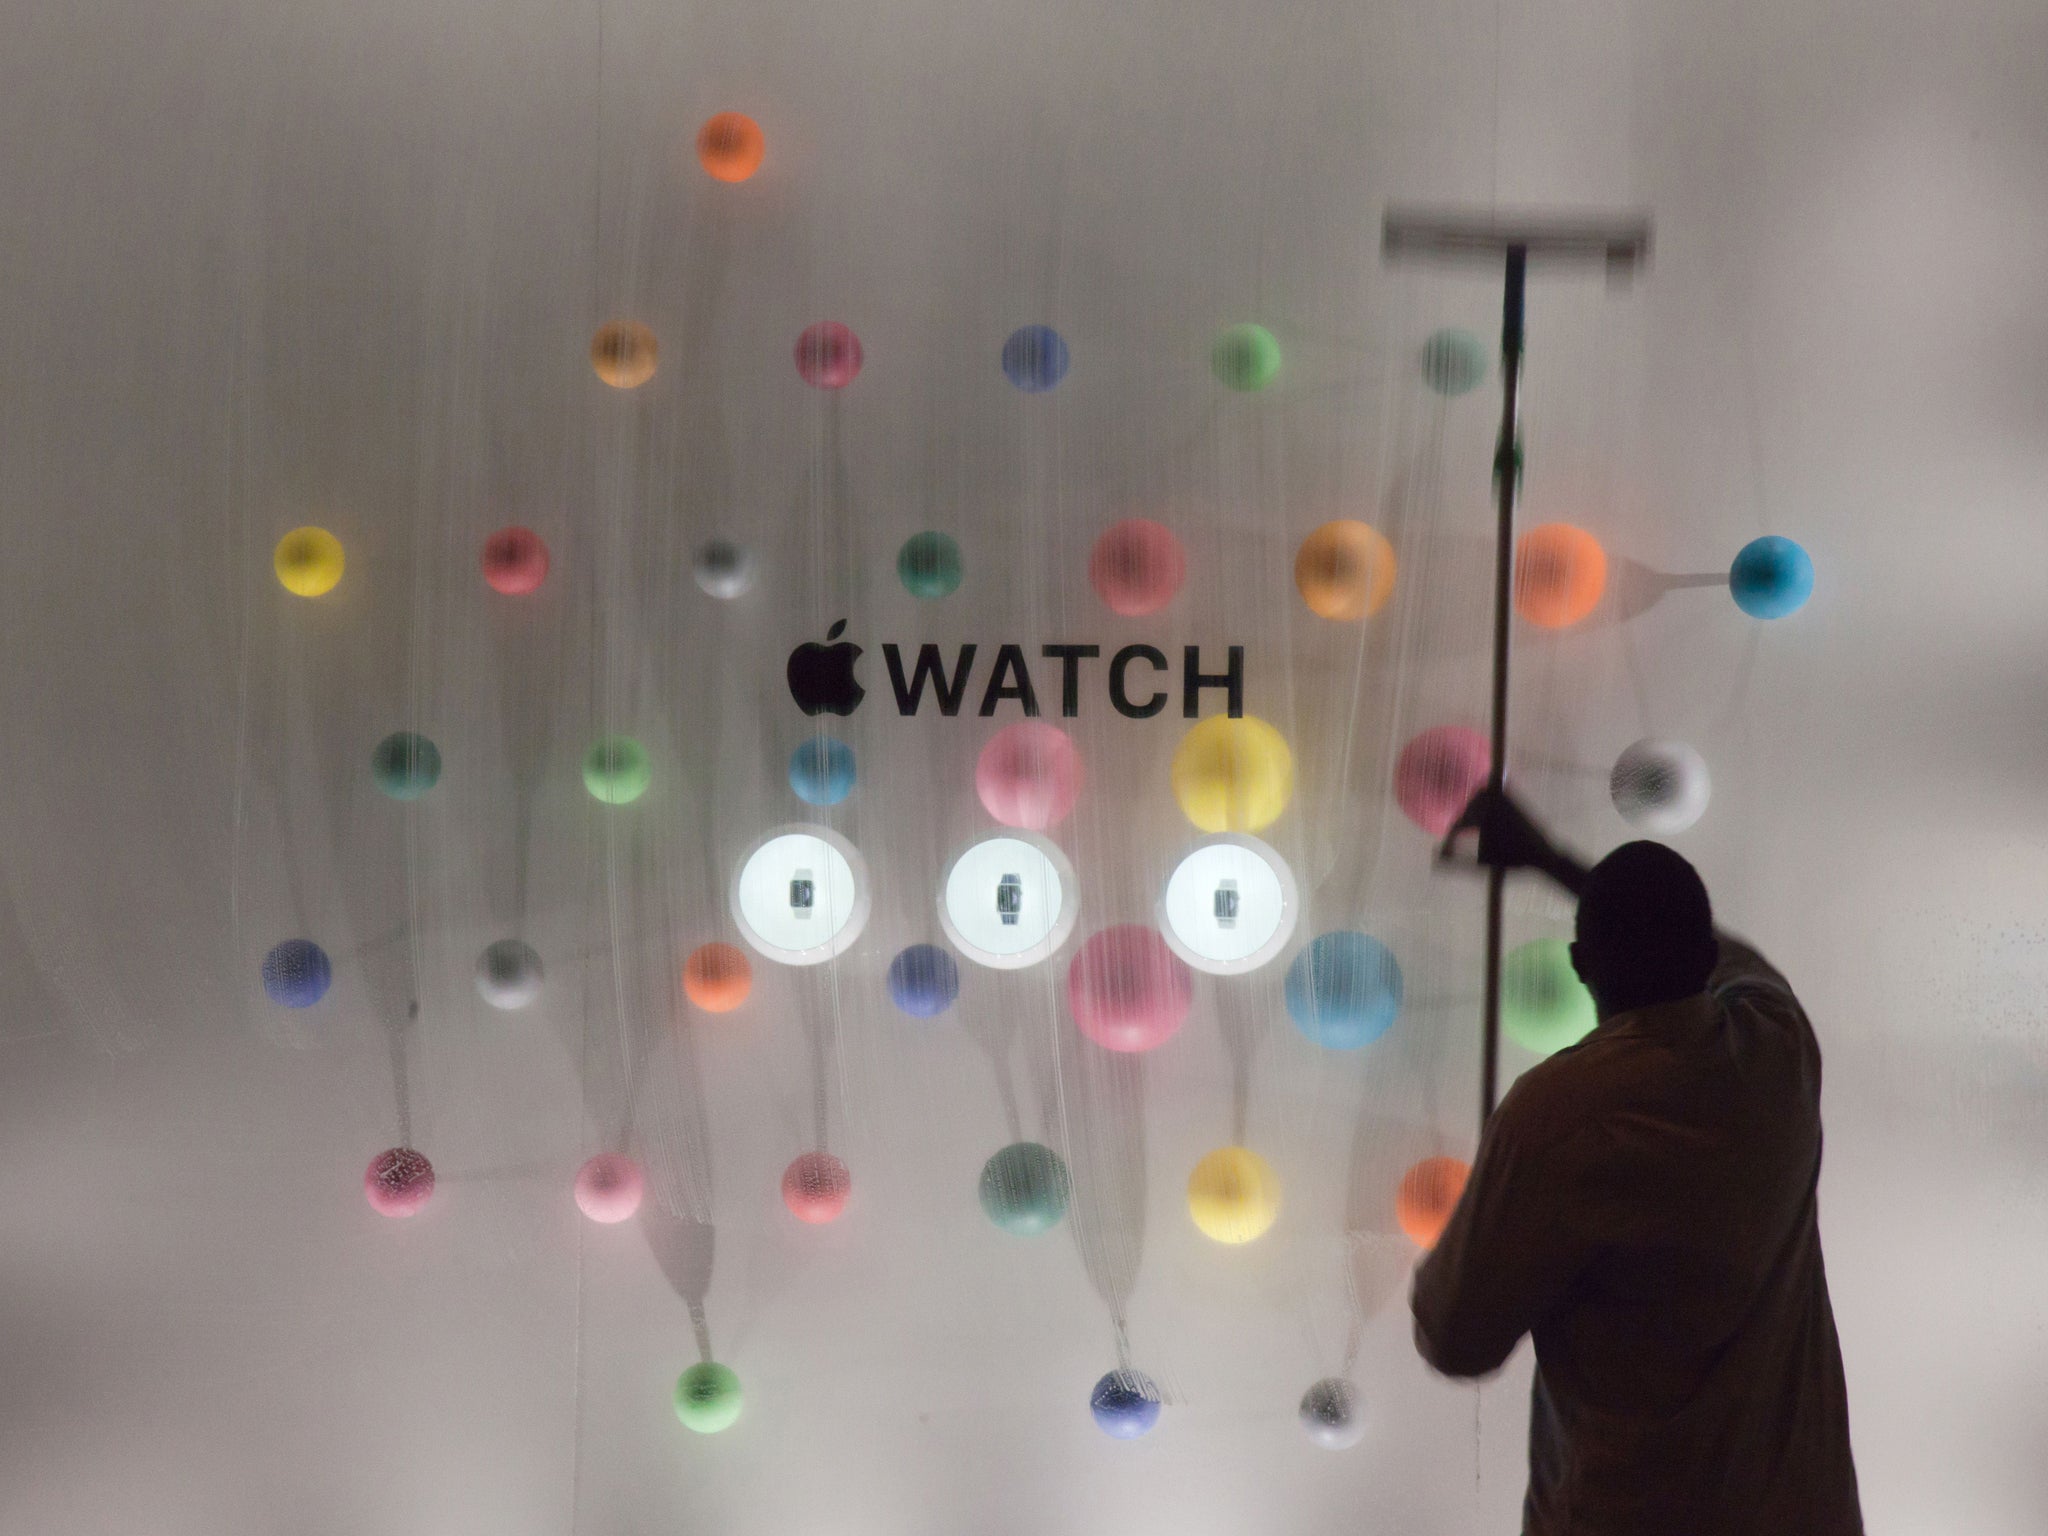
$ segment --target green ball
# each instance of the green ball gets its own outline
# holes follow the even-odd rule
[[[962,581],[962,556],[957,542],[947,533],[927,530],[913,536],[902,545],[897,558],[897,571],[904,586],[913,596],[923,599],[941,599],[957,589]]]
[[[996,1226],[1018,1236],[1038,1235],[1058,1224],[1067,1209],[1071,1186],[1068,1171],[1060,1157],[1048,1147],[1034,1142],[1021,1142],[1004,1147],[987,1161],[980,1176],[979,1199],[986,1214]]]
[[[1259,325],[1246,323],[1230,326],[1219,334],[1212,348],[1211,365],[1216,378],[1228,388],[1241,392],[1257,392],[1269,385],[1277,374],[1281,361],[1280,345],[1269,331]]]
[[[1517,947],[1504,958],[1501,980],[1502,1022],[1509,1036],[1528,1051],[1545,1056],[1581,1041],[1598,1024],[1594,999],[1574,970],[1565,940],[1538,939]]]
[[[638,799],[647,789],[651,780],[651,767],[645,749],[631,737],[621,735],[602,738],[589,749],[583,761],[583,778],[589,793],[599,801],[614,805],[628,804]]]
[[[385,737],[373,751],[371,765],[373,778],[380,791],[402,802],[420,798],[435,786],[440,776],[442,765],[440,753],[432,741],[419,734],[401,731]]]
[[[732,1370],[721,1364],[706,1362],[687,1369],[679,1379],[673,1396],[676,1416],[684,1426],[699,1434],[714,1434],[726,1430],[739,1418],[744,1403],[739,1378]]]
[[[1423,350],[1423,368],[1426,381],[1432,390],[1447,397],[1461,396],[1476,388],[1485,378],[1489,363],[1486,347],[1476,335],[1460,329],[1447,328],[1436,331],[1428,339]]]

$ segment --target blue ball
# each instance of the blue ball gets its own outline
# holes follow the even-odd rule
[[[917,1018],[931,1018],[943,1013],[953,1004],[959,992],[959,975],[956,962],[946,950],[930,944],[916,944],[904,949],[893,958],[887,973],[887,985],[894,1003],[905,1013]]]
[[[1401,970],[1392,953],[1379,941],[1356,931],[1336,931],[1317,936],[1293,961],[1285,978],[1284,995],[1289,1014],[1302,1033],[1319,1044],[1336,1049],[1358,1049],[1382,1036],[1394,1024],[1404,998]]]
[[[1794,541],[1778,536],[1762,536],[1741,548],[1731,567],[1729,581],[1734,602],[1747,614],[1762,619],[1775,619],[1791,615],[1803,607],[1811,595],[1814,583],[1814,567],[1806,551]]]
[[[1020,390],[1034,393],[1047,391],[1059,384],[1068,371],[1070,360],[1069,349],[1063,338],[1049,326],[1029,324],[1013,332],[1005,342],[1001,356],[1001,366],[1009,381]]]
[[[840,803],[853,791],[856,775],[854,754],[850,746],[832,737],[818,737],[803,742],[792,754],[788,770],[791,789],[805,803],[816,806],[828,806]]]
[[[332,967],[328,956],[315,942],[302,939],[291,939],[279,943],[266,955],[261,968],[262,983],[266,993],[273,1002],[285,1007],[306,1008],[315,1005],[328,991],[332,978]]]
[[[1103,1376],[1095,1385],[1090,1397],[1090,1410],[1097,1424],[1111,1438],[1129,1440],[1141,1437],[1157,1425],[1161,1412],[1161,1399],[1156,1385],[1142,1373],[1119,1369]]]

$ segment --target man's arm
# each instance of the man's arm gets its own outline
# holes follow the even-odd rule
[[[1589,867],[1568,852],[1556,846],[1535,822],[1505,791],[1483,789],[1474,796],[1445,840],[1438,856],[1448,862],[1458,837],[1469,832],[1478,832],[1477,862],[1483,866],[1498,865],[1505,869],[1528,869],[1544,875],[1575,896],[1581,893]],[[1706,990],[1717,995],[1747,986],[1769,988],[1790,997],[1790,988],[1784,977],[1750,943],[1718,927],[1719,956]]]
[[[1416,1273],[1411,1302],[1418,1351],[1433,1368],[1451,1377],[1480,1377],[1500,1369],[1520,1339],[1540,1318],[1560,1304],[1590,1255],[1570,1218],[1573,1179],[1553,1149],[1529,1147],[1520,1131],[1515,1096],[1511,1094],[1482,1136],[1473,1174],[1438,1244]]]
[[[1526,812],[1503,790],[1486,788],[1475,794],[1449,832],[1439,851],[1440,860],[1450,862],[1457,841],[1466,832],[1477,832],[1477,863],[1510,870],[1526,868],[1543,874],[1575,896],[1581,893],[1589,867],[1556,846]]]
[[[1554,1170],[1539,1170],[1518,1129],[1518,1094],[1512,1092],[1483,1131],[1471,1178],[1433,1252],[1417,1270],[1411,1299],[1416,1347],[1426,1362],[1443,1374],[1469,1379],[1498,1370],[1542,1313],[1559,1300],[1583,1261],[1563,1216],[1564,1206]],[[1505,792],[1488,788],[1474,796],[1443,843],[1439,857],[1448,862],[1461,835],[1476,831],[1480,865],[1537,870],[1576,895],[1583,886],[1587,867],[1557,847]]]

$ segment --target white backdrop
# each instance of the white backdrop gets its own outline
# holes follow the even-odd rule
[[[1649,208],[1657,256],[1633,289],[1546,282],[1531,296],[1527,515],[1581,522],[1615,555],[1670,573],[1714,571],[1765,531],[1801,540],[1820,576],[1804,613],[1762,628],[1710,589],[1517,643],[1516,781],[1587,852],[1622,839],[1603,769],[1639,735],[1682,735],[1712,764],[1714,805],[1677,844],[1807,999],[1829,1059],[1824,1225],[1872,1531],[2031,1536],[2045,1525],[2040,1186],[2048,819],[2042,796],[2048,245],[2048,13],[2022,0],[1864,4],[1073,5],[290,4],[184,0],[118,17],[26,0],[0,30],[0,743],[0,1529],[12,1531],[953,1533],[1511,1531],[1520,1499],[1527,1355],[1479,1392],[1433,1380],[1411,1354],[1398,1276],[1381,1267],[1392,1177],[1424,1152],[1470,1153],[1475,1093],[1479,891],[1439,876],[1388,794],[1393,753],[1423,725],[1483,722],[1492,388],[1444,404],[1415,366],[1437,325],[1496,331],[1493,281],[1383,268],[1378,219],[1389,200]],[[1088,783],[1061,841],[1083,890],[1077,937],[1046,967],[965,973],[945,1019],[904,1018],[881,983],[898,948],[940,939],[932,902],[946,858],[985,829],[971,768],[996,719],[893,716],[881,643],[1245,645],[1247,706],[1290,738],[1299,783],[1270,840],[1301,880],[1306,914],[1290,950],[1252,978],[1198,980],[1189,1024],[1135,1064],[1079,1040],[1061,986],[1080,938],[1142,920],[1191,833],[1166,784],[1182,719],[1123,720],[1088,672],[1074,734]],[[757,967],[748,1005],[713,1020],[675,996],[681,956],[733,931],[724,902],[735,859],[769,826],[813,816],[864,851],[875,905],[862,941],[828,968]],[[1409,1001],[1394,1032],[1357,1055],[1320,1052],[1287,1023],[1279,978],[1312,934],[1352,926],[1401,957]],[[783,767],[810,727],[783,690],[783,657],[842,617],[865,648],[856,792],[827,814],[794,800]],[[1364,626],[1314,619],[1290,577],[1300,538],[1340,515],[1381,526],[1402,557],[1394,601]],[[1181,1186],[1239,1120],[1286,1190],[1280,1224],[1241,1250],[1197,1234]],[[1109,615],[1085,578],[1095,534],[1127,514],[1167,521],[1189,551],[1185,589],[1152,620]],[[1020,1244],[975,1208],[980,1162],[1018,1134],[1060,1147],[1078,1186],[1063,1229]],[[1118,1445],[1089,1423],[1087,1388],[1116,1362],[1112,1301],[1172,1404],[1147,1440]],[[655,1183],[653,1226],[591,1227],[568,1200],[574,1167],[630,1129]],[[690,1290],[748,1405],[728,1434],[691,1437],[666,1404],[694,1341]],[[839,1224],[801,1229],[775,1194],[822,1110],[856,1193]],[[1356,1298],[1365,1442],[1333,1456],[1294,1423],[1301,1390],[1343,1366]],[[417,1221],[384,1222],[360,1198],[362,1165],[407,1131],[441,1179]],[[268,946],[303,931],[336,957],[334,991],[304,1015],[273,1009],[256,982]],[[547,961],[542,1003],[495,1015],[469,980],[482,945],[516,931]],[[482,537],[517,521],[550,542],[549,585],[515,607],[476,577]],[[690,152],[699,121],[729,107],[764,124],[769,158],[743,187],[709,181]],[[279,590],[270,547],[302,522],[341,537],[349,573],[318,603]],[[576,763],[610,729],[648,743],[655,783],[635,807],[597,808]],[[797,331],[829,317],[860,333],[867,366],[841,395],[807,389],[789,363]],[[1206,368],[1219,325],[1269,326],[1286,360],[1266,394],[1229,395]],[[374,791],[369,749],[400,727],[439,742],[442,784],[408,808]],[[591,377],[589,333],[616,314],[655,328],[662,368],[630,395]],[[897,546],[925,527],[960,540],[966,581],[943,603],[915,601],[893,576]],[[1025,397],[995,367],[1005,334],[1056,324],[1075,360],[1057,392]],[[690,581],[689,551],[715,533],[756,549],[757,587],[722,605]],[[1566,908],[1521,892],[1511,937],[1563,933]]]

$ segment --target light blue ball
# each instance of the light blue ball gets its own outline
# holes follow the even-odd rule
[[[1356,931],[1335,931],[1318,936],[1292,961],[1285,979],[1284,994],[1287,1011],[1302,1033],[1316,1043],[1336,1049],[1358,1049],[1381,1037],[1396,1020],[1404,997],[1401,969],[1391,952],[1379,941]]]
[[[850,746],[834,738],[820,737],[807,740],[798,746],[791,756],[788,770],[790,786],[799,799],[813,806],[829,806],[841,803],[852,791],[856,780],[855,757]]]
[[[895,956],[888,969],[887,983],[890,994],[898,1008],[913,1017],[931,1018],[943,1013],[953,1004],[959,992],[959,975],[956,962],[946,950],[930,944],[918,944],[907,947]]]
[[[320,1001],[331,985],[333,966],[322,948],[311,940],[289,939],[273,947],[266,956],[261,967],[262,984],[268,997],[279,1005],[292,1008],[308,1008]]]
[[[1062,380],[1069,368],[1070,356],[1067,344],[1057,331],[1045,325],[1027,325],[1016,330],[1007,339],[1001,352],[1001,366],[1008,380],[1020,390],[1033,393],[1049,391]]]
[[[1161,1413],[1161,1400],[1157,1386],[1144,1373],[1128,1370],[1118,1370],[1105,1375],[1096,1384],[1090,1396],[1090,1410],[1097,1424],[1111,1438],[1130,1440],[1143,1436],[1157,1424]]]
[[[1746,614],[1763,619],[1783,618],[1797,612],[1810,598],[1814,583],[1814,571],[1810,557],[1798,543],[1779,536],[1763,536],[1742,547],[1730,569],[1730,590],[1735,602]]]

